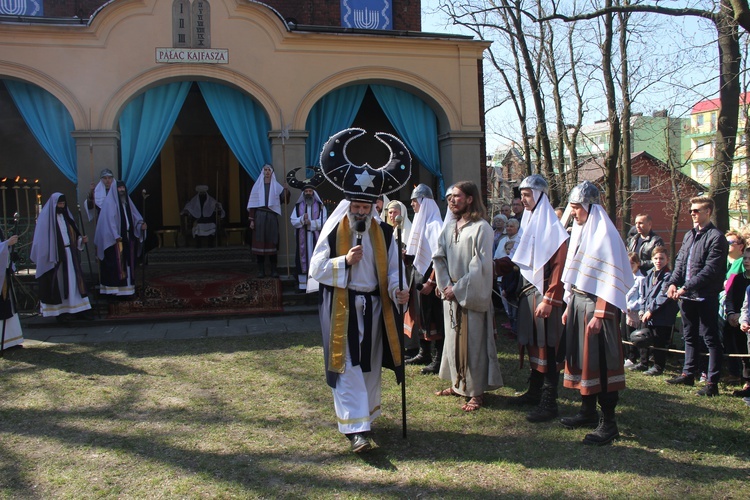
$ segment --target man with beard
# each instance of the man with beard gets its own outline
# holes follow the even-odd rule
[[[520,269],[522,280],[517,319],[517,335],[522,357],[524,349],[528,354],[530,367],[529,388],[524,394],[510,400],[512,404],[538,405],[526,417],[529,422],[543,422],[552,420],[558,416],[557,399],[559,379],[562,363],[558,367],[557,353],[563,332],[561,318],[563,307],[564,284],[561,280],[568,248],[567,244],[568,236],[548,199],[548,183],[541,175],[535,174],[525,178],[519,185],[524,211],[520,240],[511,259]]]
[[[497,357],[497,351],[494,336],[494,309],[492,303],[493,259],[492,251],[493,231],[485,219],[486,212],[477,185],[469,181],[462,181],[454,184],[449,206],[452,216],[439,238],[437,251],[433,256],[437,285],[444,300],[445,344],[439,377],[451,381],[451,386],[435,394],[439,396],[462,396],[468,400],[461,408],[467,412],[478,410],[483,404],[484,392],[499,388],[503,384]]]
[[[439,373],[444,341],[442,303],[435,293],[436,284],[432,262],[432,256],[437,249],[438,238],[442,229],[443,220],[431,190],[426,184],[419,184],[411,193],[411,204],[415,214],[406,248],[406,261],[411,268],[410,302],[405,322],[406,336],[417,336],[420,344],[419,354],[406,360],[406,364],[425,364],[422,374]]]
[[[593,425],[599,419],[599,426],[584,437],[583,443],[589,445],[607,445],[620,435],[614,418],[620,390],[625,388],[621,331],[619,324],[620,311],[627,309],[626,295],[634,281],[628,253],[618,231],[600,204],[599,191],[593,183],[585,180],[571,191],[569,201],[572,215],[575,221],[572,231],[562,278],[565,285],[567,306],[561,320],[565,326],[565,364],[564,387],[579,390],[582,398],[581,410],[574,416],[561,419],[562,425],[571,428]],[[597,398],[604,417],[599,418],[596,408]]]
[[[290,218],[291,224],[295,229],[297,241],[296,256],[295,262],[298,279],[298,292],[305,293],[307,286],[307,276],[311,257],[322,228],[327,218],[327,211],[313,184],[302,186],[302,191],[296,203]],[[291,187],[297,187],[290,182]]]
[[[87,215],[89,221],[94,220],[95,216],[99,214],[104,200],[114,181],[114,176],[112,170],[105,168],[100,171],[100,180],[95,186],[92,182],[90,191],[84,205]]]
[[[141,242],[145,239],[146,224],[129,196],[124,182],[118,180],[116,189],[110,191],[105,199],[95,233],[95,241],[97,256],[100,261],[100,276],[101,280],[100,293],[117,296],[133,296],[135,292],[135,280],[136,258],[139,252]]]
[[[192,235],[196,242],[197,247],[201,248],[203,240],[210,244],[215,240],[217,228],[217,219],[225,218],[225,212],[221,204],[214,198],[208,194],[208,185],[197,185],[196,190],[197,194],[186,204],[182,212],[183,215],[188,215],[193,219],[192,228]]]
[[[319,308],[327,383],[332,390],[339,431],[348,437],[353,452],[358,453],[372,449],[368,436],[372,421],[381,414],[381,367],[395,369],[397,382],[403,382],[403,360],[398,323],[404,321],[394,305],[408,303],[409,293],[401,281],[403,269],[400,265],[398,246],[390,226],[374,219],[374,203],[379,195],[384,194],[385,175],[388,175],[390,190],[398,190],[407,182],[411,171],[411,157],[403,144],[395,137],[382,133],[374,134],[391,152],[391,161],[380,169],[350,164],[346,152],[348,144],[366,132],[361,129],[348,129],[331,136],[320,155],[323,173],[329,181],[344,192],[346,200],[342,201],[325,224],[311,259],[308,283],[308,293],[315,291],[320,285]]]
[[[79,253],[87,242],[87,237],[82,235],[74,221],[73,217],[67,207],[65,195],[54,192],[42,209],[37,220],[30,256],[32,261],[36,263],[36,278],[39,284],[40,313],[45,317],[57,317],[61,319],[91,309],[82,273]]]

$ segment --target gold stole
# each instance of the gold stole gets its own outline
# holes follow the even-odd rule
[[[374,252],[376,273],[378,281],[382,311],[386,335],[394,363],[397,368],[402,362],[402,354],[396,326],[396,320],[388,290],[388,253],[386,247],[384,234],[378,223],[373,220],[370,226],[369,233]],[[345,356],[347,345],[347,335],[349,324],[349,289],[334,287],[332,305],[331,330],[329,338],[329,349],[328,370],[339,373],[344,373],[345,367]],[[352,236],[348,216],[344,216],[338,227],[336,235],[336,255],[341,256],[346,255],[351,247]]]

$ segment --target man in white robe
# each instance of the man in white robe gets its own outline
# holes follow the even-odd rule
[[[437,252],[432,256],[438,285],[444,300],[445,342],[439,377],[452,382],[450,387],[435,394],[440,396],[459,395],[469,399],[461,408],[468,412],[477,410],[482,406],[484,393],[502,387],[503,383],[497,357],[497,351],[494,336],[494,311],[491,298],[493,275],[493,230],[484,218],[486,213],[477,186],[473,182],[463,181],[453,185],[449,208],[453,215],[440,235]]]
[[[0,349],[3,350],[14,347],[20,347],[23,342],[23,335],[21,326],[14,302],[12,286],[12,273],[11,248],[18,242],[18,236],[14,235],[5,240],[0,230],[0,317],[2,332],[2,346]]]
[[[69,210],[64,195],[54,192],[40,212],[35,229],[30,258],[36,265],[36,278],[39,284],[40,311],[42,316],[63,318],[91,309],[81,268],[80,252],[89,239],[80,233]]]
[[[197,185],[196,190],[197,194],[187,203],[181,213],[184,215],[189,215],[192,219],[192,235],[200,248],[203,239],[207,238],[211,239],[215,238],[217,229],[217,219],[222,219],[226,215],[222,205],[214,198],[208,194],[208,185]]]
[[[327,211],[316,190],[311,186],[307,186],[301,192],[289,220],[295,229],[297,239],[296,258],[296,267],[298,279],[298,288],[299,292],[305,292],[307,287],[307,276],[313,251],[317,242],[322,228],[327,218]]]

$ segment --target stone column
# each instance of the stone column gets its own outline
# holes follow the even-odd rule
[[[485,160],[481,153],[481,143],[484,135],[480,132],[451,131],[438,137],[442,171],[446,188],[458,181],[466,180],[475,182],[482,191],[482,172],[485,168]]]

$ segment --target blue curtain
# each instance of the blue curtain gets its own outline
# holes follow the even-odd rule
[[[198,84],[205,101],[216,123],[234,155],[253,180],[257,179],[262,169],[263,165],[272,161],[270,142],[268,138],[268,133],[270,129],[270,122],[263,109],[259,106],[248,96],[239,91],[220,84],[202,81]]]
[[[368,85],[357,85],[342,88],[329,93],[314,105],[306,121],[306,130],[310,131],[306,144],[306,154],[307,166],[314,166],[319,165],[319,156],[324,144],[334,133],[350,127],[360,107]]]
[[[49,92],[35,85],[12,80],[4,80],[5,85],[11,97],[27,125],[38,142],[60,171],[73,183],[77,185],[77,157],[75,141],[72,135],[74,128],[73,118],[61,102]]]
[[[119,120],[121,139],[121,177],[130,191],[137,186],[154,163],[169,135],[190,88],[191,82],[185,80],[153,88],[136,97],[124,110]]]
[[[419,98],[409,93],[394,87],[379,85],[370,85],[377,100],[389,120],[412,153],[428,171],[437,177],[439,185],[438,192],[445,193],[444,181],[441,170],[438,147],[437,118],[433,110]]]

